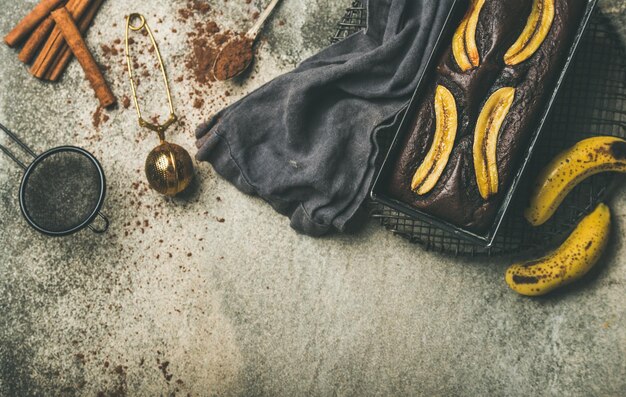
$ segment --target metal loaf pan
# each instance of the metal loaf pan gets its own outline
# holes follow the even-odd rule
[[[456,0],[453,4],[443,29],[438,38],[434,49],[428,60],[424,74],[422,75],[376,178],[371,191],[371,198],[375,201],[392,208],[412,218],[422,220],[468,241],[484,247],[491,246],[500,228],[526,169],[530,163],[535,146],[550,112],[588,23],[591,15],[595,8],[597,0],[588,0],[586,8],[578,29],[570,48],[562,70],[558,76],[553,90],[549,97],[545,99],[545,104],[535,128],[531,133],[527,149],[523,156],[518,170],[508,188],[497,212],[492,226],[482,235],[455,225],[391,197],[386,193],[385,183],[393,169],[395,161],[404,139],[405,134],[409,132],[418,107],[422,100],[422,95],[426,94],[442,54],[450,43],[453,35],[468,7],[468,0]]]

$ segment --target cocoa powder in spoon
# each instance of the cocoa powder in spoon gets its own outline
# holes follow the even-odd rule
[[[216,78],[221,81],[227,80],[238,75],[246,69],[252,61],[253,55],[253,40],[244,35],[240,35],[223,47],[216,60],[213,71]]]

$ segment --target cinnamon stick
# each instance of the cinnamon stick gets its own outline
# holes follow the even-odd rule
[[[15,46],[24,39],[37,27],[39,23],[43,21],[49,14],[52,11],[61,4],[65,0],[42,0],[29,13],[17,24],[13,30],[6,35],[4,39],[5,43],[11,47]]]
[[[61,76],[71,61],[73,55],[66,43],[62,50],[44,76],[45,79],[51,81],[58,81]],[[97,13],[104,0],[94,0],[88,10],[78,24],[79,31],[84,35]]]
[[[36,28],[24,45],[18,56],[19,60],[25,63],[29,63],[35,57],[36,53],[43,43],[47,38],[52,30],[54,26],[54,20],[49,16]]]
[[[86,45],[77,26],[66,8],[62,8],[53,12],[52,15],[55,21],[70,49],[81,65],[95,92],[96,96],[99,100],[102,107],[108,107],[115,104],[116,100],[101,72],[99,67]]]
[[[63,48],[64,41],[60,31],[56,25],[52,31],[49,37],[30,70],[31,74],[38,78],[43,78],[43,77]],[[91,0],[69,0],[66,6],[74,20],[79,20],[89,7]]]

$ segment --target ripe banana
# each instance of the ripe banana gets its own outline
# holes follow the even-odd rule
[[[532,296],[543,295],[580,278],[588,272],[599,260],[609,240],[611,220],[610,209],[604,204],[599,204],[594,211],[582,220],[563,244],[552,253],[541,259],[524,263],[511,265],[506,272],[505,279],[510,288],[523,295]]]
[[[602,172],[626,172],[626,141],[620,138],[607,136],[600,136],[582,140],[571,148],[561,153],[554,158],[539,175],[529,205],[524,214],[529,223],[535,226],[543,225],[550,218],[571,190],[586,178]]]
[[[469,9],[454,34],[453,39],[452,48],[454,57],[461,70],[464,72],[480,65],[480,57],[476,42],[476,30],[480,13],[486,0],[473,0]]]
[[[494,92],[485,104],[478,118],[475,130],[473,148],[474,167],[475,171],[477,184],[482,198],[486,200],[497,193],[499,186],[497,160],[496,152],[500,129],[509,111],[515,96],[515,89],[511,87],[505,87]]]
[[[446,166],[453,148],[456,137],[457,129],[457,113],[456,102],[451,92],[442,85],[438,85],[436,89],[434,104],[436,120],[436,128],[432,144],[422,163],[418,168],[412,180],[411,189],[422,196],[432,190],[441,176]]]
[[[507,65],[513,66],[525,61],[533,55],[541,45],[547,36],[551,28],[555,14],[555,0],[534,0],[531,12],[529,16],[525,27],[516,42],[512,45],[504,56],[504,60]]]

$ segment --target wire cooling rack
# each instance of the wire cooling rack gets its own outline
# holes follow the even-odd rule
[[[366,27],[366,22],[367,14],[366,9],[360,0],[354,0],[338,24],[338,28],[336,34],[331,39],[331,43],[335,43],[340,41],[352,34],[362,30]]]
[[[523,193],[529,191],[528,186],[546,164],[559,152],[580,140],[595,135],[612,135],[626,137],[626,55],[623,44],[606,16],[596,11],[579,46],[578,52],[570,69],[535,150],[531,164],[521,185],[515,202],[511,204],[510,210],[492,247],[485,248],[460,239],[429,224],[409,217],[381,204],[370,201],[366,204],[370,215],[393,233],[431,250],[459,256],[489,256],[510,255],[543,248],[561,238],[574,227],[579,220],[600,202],[608,200],[612,189],[619,177],[611,174],[601,174],[588,179],[572,191],[551,220],[540,228],[533,228],[523,219],[522,212],[528,199]],[[330,42],[336,42],[365,28],[367,16],[363,1],[357,0],[352,3],[339,23],[337,32]],[[396,130],[392,127],[387,135],[378,136],[381,152],[386,153]]]

